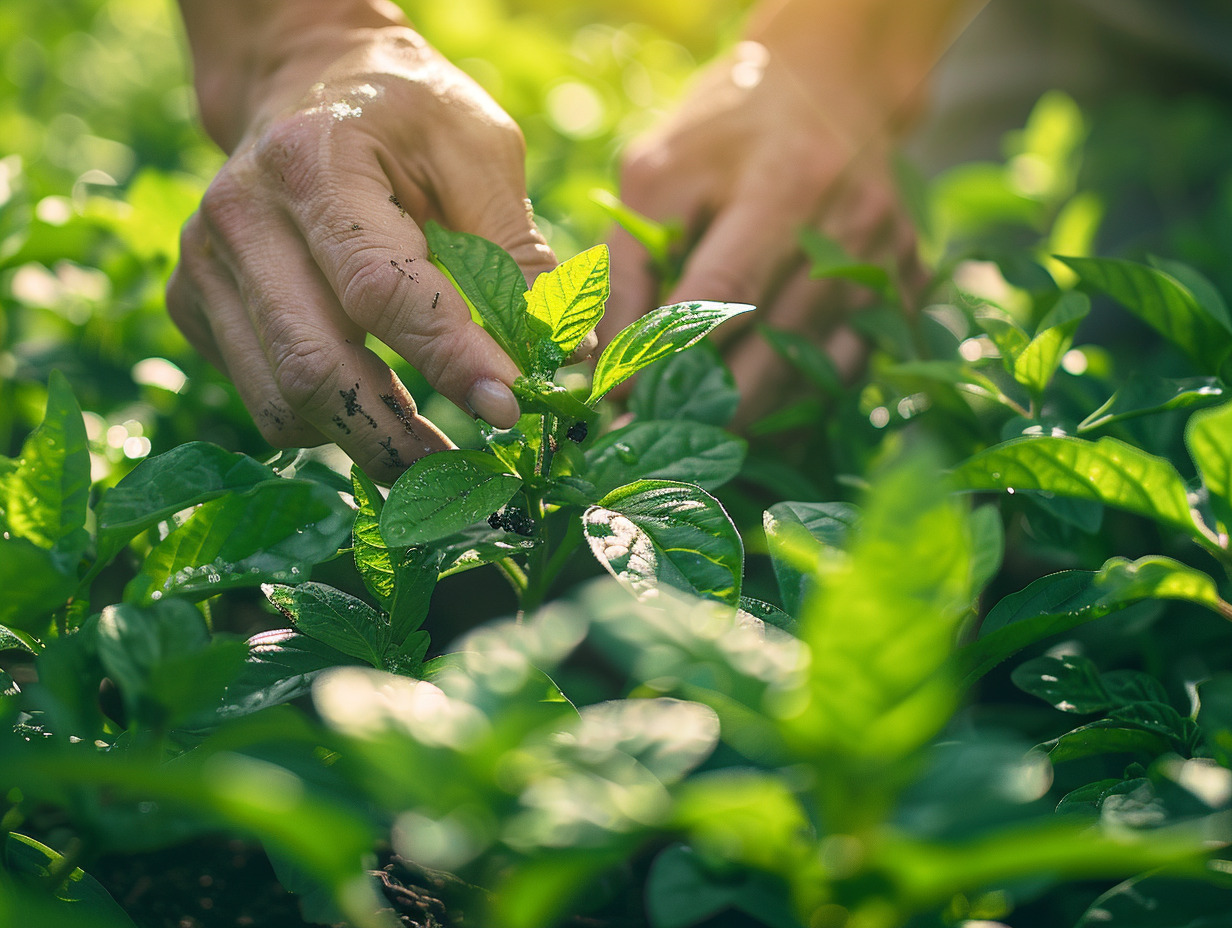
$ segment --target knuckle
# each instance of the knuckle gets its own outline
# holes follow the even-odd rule
[[[322,152],[332,130],[331,122],[318,111],[301,111],[291,116],[274,120],[264,131],[252,146],[250,156],[255,167],[264,179],[281,185],[293,199],[311,192],[320,192],[323,163]]]
[[[309,339],[301,339],[287,345],[278,357],[274,359],[273,376],[278,392],[294,411],[315,411],[323,408],[329,397],[336,378],[334,373],[335,353],[327,344]]]
[[[198,213],[200,221],[217,230],[225,231],[242,221],[240,217],[252,198],[248,187],[234,168],[229,166],[217,174],[204,193]],[[185,255],[201,254],[207,237],[196,224],[188,222],[182,231],[181,244]]]
[[[412,280],[412,272],[405,268],[384,249],[371,243],[352,248],[341,263],[340,277],[343,282],[340,294],[344,309],[355,322],[369,329],[378,323],[391,306],[399,305]]]

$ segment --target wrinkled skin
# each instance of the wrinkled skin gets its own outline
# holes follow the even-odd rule
[[[513,425],[519,410],[508,386],[520,372],[487,333],[472,321],[464,300],[430,262],[421,225],[429,219],[494,240],[512,254],[529,278],[556,263],[534,223],[525,192],[523,138],[514,123],[483,91],[406,26],[394,24],[333,32],[269,73],[252,95],[260,101],[244,126],[209,116],[208,91],[202,94],[206,126],[231,154],[183,230],[181,261],[167,288],[169,313],[193,344],[233,380],[264,437],[277,448],[336,442],[371,476],[388,482],[423,454],[449,447],[448,439],[418,413],[409,394],[390,368],[363,343],[369,333],[401,355],[447,399],[501,427]]]

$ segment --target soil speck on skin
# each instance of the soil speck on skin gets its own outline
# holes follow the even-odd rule
[[[431,306],[434,310],[436,308],[441,295],[441,294],[438,290],[434,296],[432,301]]]
[[[335,425],[346,434],[350,434],[351,430],[340,416],[335,415],[332,420]]]
[[[398,449],[393,446],[392,435],[379,442],[381,446],[385,451],[387,456],[387,463],[392,467],[404,467],[406,466],[402,460]]]
[[[391,194],[389,197],[389,201],[397,207],[401,216],[406,217],[406,211],[395,194]]]
[[[362,231],[362,227],[357,223],[353,222],[351,225],[351,231]]]
[[[357,400],[359,384],[357,382],[351,389],[344,391],[338,391],[345,404],[345,411],[348,416],[353,416],[362,412],[362,408]]]

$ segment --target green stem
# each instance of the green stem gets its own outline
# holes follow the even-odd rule
[[[520,603],[525,595],[528,580],[526,572],[514,561],[510,558],[495,561],[495,565],[509,583]]]

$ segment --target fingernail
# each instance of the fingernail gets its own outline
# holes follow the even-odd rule
[[[478,381],[473,385],[466,398],[466,403],[471,412],[497,428],[512,428],[517,422],[521,414],[519,404],[508,386],[498,380],[484,379]]]

